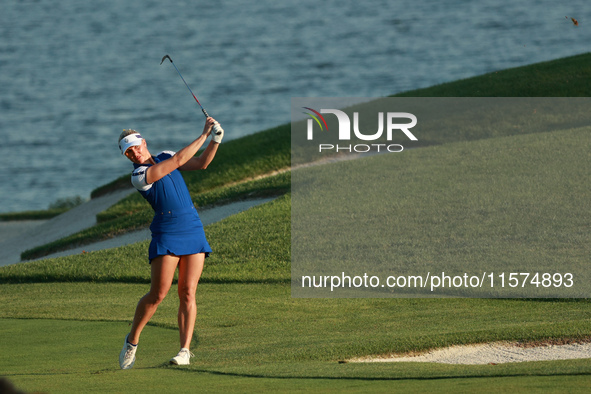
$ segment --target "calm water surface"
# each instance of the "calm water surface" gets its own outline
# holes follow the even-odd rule
[[[2,168],[0,172],[0,212],[43,209],[59,198],[79,196],[88,198],[90,191],[131,170],[130,164],[117,152],[117,138],[122,128],[139,129],[149,141],[151,150],[179,149],[201,132],[204,118],[171,64],[158,65],[163,54],[169,54],[208,112],[222,123],[229,140],[290,121],[290,97],[379,97],[511,67],[587,52],[591,36],[586,22],[591,20],[591,9],[585,1],[524,0],[434,1],[419,0],[381,1],[199,1],[101,0],[3,1],[0,18],[0,123]],[[580,25],[575,27],[567,16],[576,18]]]

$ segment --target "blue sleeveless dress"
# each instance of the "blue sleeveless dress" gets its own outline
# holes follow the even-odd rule
[[[205,253],[205,258],[212,252],[205,235],[202,223],[191,199],[189,191],[179,170],[175,170],[161,179],[151,184],[147,183],[145,178],[146,170],[152,165],[142,165],[134,164],[134,170],[132,174],[132,184],[148,202],[154,210],[154,217],[150,227],[152,238],[149,248],[149,261],[160,255],[172,255],[179,256],[200,253]],[[176,152],[164,151],[153,158],[158,163],[173,156]]]

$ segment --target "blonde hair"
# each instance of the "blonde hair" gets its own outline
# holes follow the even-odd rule
[[[140,133],[135,130],[131,129],[123,129],[123,131],[120,135],[119,138],[118,143],[124,138],[129,135],[138,133]]]

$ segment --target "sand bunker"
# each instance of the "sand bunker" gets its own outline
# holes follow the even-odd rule
[[[423,354],[407,356],[377,357],[367,357],[348,360],[351,362],[425,362],[451,364],[469,364],[473,365],[510,363],[515,362],[579,359],[591,358],[591,343],[547,344],[536,346],[525,346],[519,343],[497,342],[497,343],[457,346],[433,350]]]

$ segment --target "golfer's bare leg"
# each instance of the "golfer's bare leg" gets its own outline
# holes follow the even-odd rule
[[[203,269],[205,256],[203,253],[180,257],[179,270],[178,290],[180,305],[179,303],[178,321],[180,337],[180,342],[181,348],[190,348],[192,338],[195,324],[197,310],[195,296],[197,286]]]
[[[128,341],[134,344],[138,343],[141,332],[147,323],[154,314],[158,306],[165,297],[171,287],[175,271],[179,261],[179,257],[167,255],[169,256],[159,256],[151,261],[151,286],[150,290],[145,296],[141,298],[137,305],[133,322]]]

